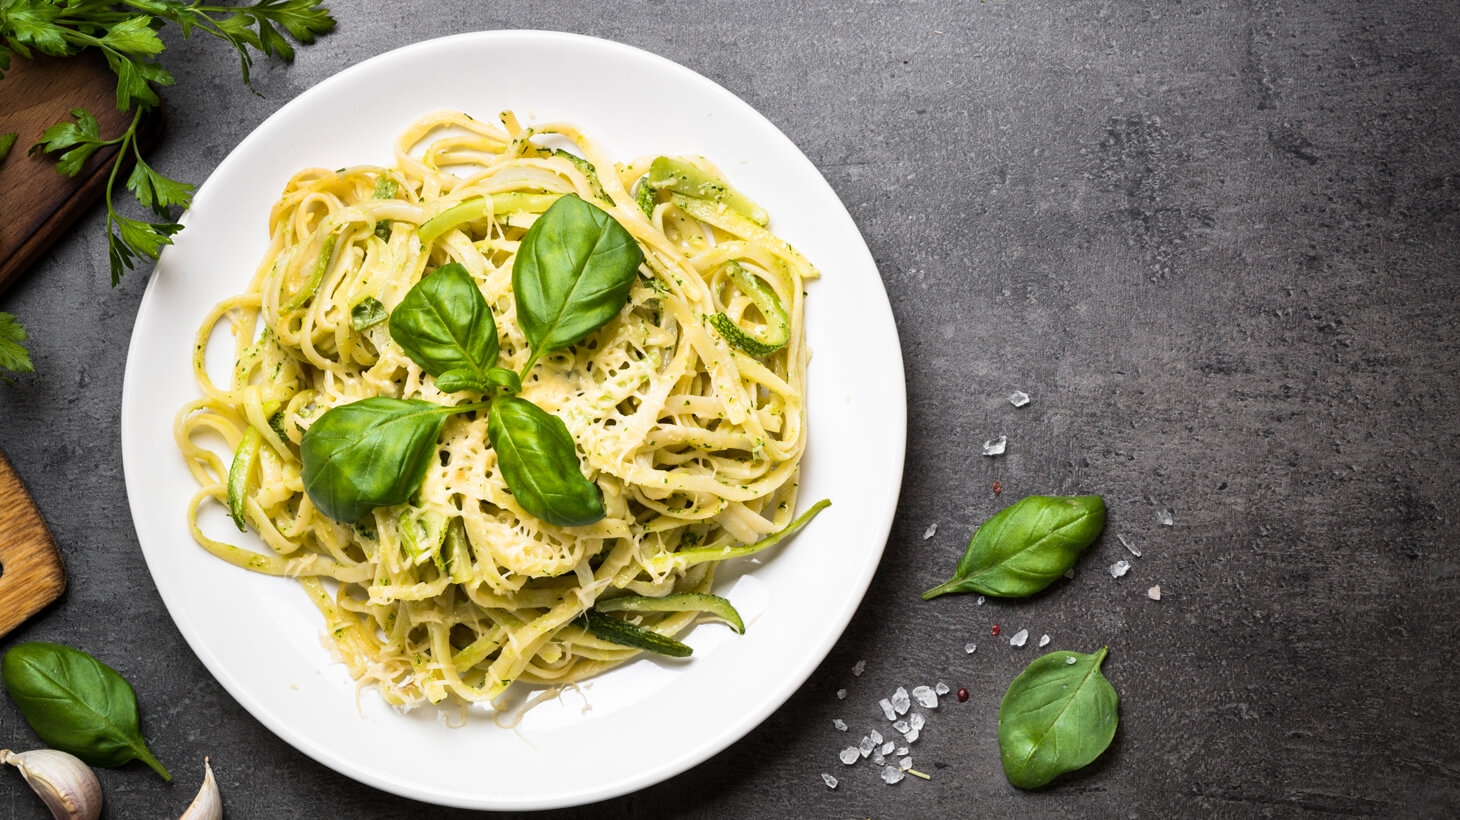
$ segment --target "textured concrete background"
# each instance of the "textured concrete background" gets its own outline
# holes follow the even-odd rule
[[[1322,814],[1452,816],[1460,812],[1459,540],[1454,533],[1460,436],[1460,277],[1460,26],[1453,3],[1254,0],[1239,2],[649,2],[597,4],[558,1],[339,3],[339,31],[300,52],[296,65],[256,71],[261,98],[242,91],[234,58],[215,41],[171,39],[170,133],[153,163],[168,174],[199,182],[252,128],[297,93],[341,68],[400,45],[462,30],[542,27],[614,39],[659,53],[716,80],[763,112],[806,152],[846,202],[877,259],[899,324],[909,380],[910,440],[902,499],[886,556],[856,620],[803,690],[742,742],[668,783],[559,817],[1301,816]],[[317,765],[258,725],[207,675],[167,618],[134,540],[121,473],[117,418],[125,352],[145,274],[109,289],[98,209],[0,302],[31,328],[38,374],[0,392],[0,445],[28,483],[66,555],[73,585],[63,601],[0,643],[47,638],[96,650],[137,684],[151,745],[180,777],[169,788],[140,766],[102,772],[112,817],[175,817],[197,786],[196,760],[212,754],[231,817],[457,817],[372,790]],[[1051,648],[1112,649],[1105,671],[1123,698],[1115,745],[1086,772],[1042,793],[1019,793],[1002,778],[994,722],[1004,687],[1038,651],[989,636],[992,625],[1052,635]],[[917,593],[946,577],[975,525],[1004,504],[1028,494],[1080,491],[1107,497],[1110,526],[1070,580],[1027,602],[918,601]],[[944,700],[913,750],[931,780],[885,786],[866,765],[842,767],[834,716],[862,731],[882,724],[876,702],[896,687],[941,679],[973,693],[967,704]],[[17,776],[0,773],[0,818],[43,814]],[[9,699],[0,700],[0,743],[24,747],[32,739]],[[1124,579],[1104,571],[1123,554],[1116,532],[1144,549]],[[1000,433],[1010,436],[1003,458],[980,458],[979,444]],[[1003,398],[1018,388],[1034,400],[1017,412]],[[1168,506],[1176,524],[1159,526],[1154,511]]]

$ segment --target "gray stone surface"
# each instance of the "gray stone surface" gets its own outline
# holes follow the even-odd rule
[[[286,67],[258,67],[259,98],[242,91],[234,59],[215,41],[171,39],[170,134],[153,159],[162,171],[198,182],[266,115],[336,70],[399,45],[463,30],[541,27],[616,39],[658,53],[713,78],[760,110],[808,154],[847,204],[876,257],[898,321],[908,373],[910,430],[902,499],[884,561],[854,622],[806,686],[760,727],[717,757],[664,784],[560,817],[1302,816],[1323,814],[1450,816],[1460,813],[1459,539],[1454,534],[1460,430],[1460,26],[1452,3],[1259,0],[1202,3],[1035,0],[908,2],[405,2],[379,7],[333,1],[341,27]],[[117,418],[126,348],[145,274],[109,288],[98,209],[0,301],[31,329],[38,374],[0,392],[0,446],[27,481],[66,555],[73,583],[64,600],[0,643],[43,638],[91,647],[137,683],[152,746],[180,777],[168,788],[139,766],[102,772],[112,817],[176,816],[191,797],[201,757],[212,754],[231,817],[466,817],[386,795],[315,764],[261,727],[208,676],[167,617],[135,544],[121,471]],[[1039,794],[1019,793],[1002,778],[994,730],[999,697],[1047,632],[1053,648],[1112,649],[1105,671],[1122,696],[1122,723],[1113,747],[1087,771]],[[918,601],[918,592],[944,579],[977,523],[1024,494],[1098,492],[1110,502],[1109,528],[1070,580],[1027,602]],[[913,751],[933,780],[884,785],[867,765],[842,766],[837,716],[859,733],[882,722],[875,702],[899,686],[941,680],[972,693],[966,704],[945,697]],[[0,817],[41,817],[41,808],[13,773],[0,773]],[[8,699],[0,700],[0,745],[28,746],[29,731]],[[1144,548],[1124,579],[1104,571],[1123,554],[1116,532]],[[980,458],[980,443],[1007,433],[1007,455]],[[1034,397],[1021,411],[1003,398],[1016,388]],[[1018,651],[1005,638],[1021,627],[1034,637]],[[1162,507],[1174,510],[1174,527],[1156,524]]]

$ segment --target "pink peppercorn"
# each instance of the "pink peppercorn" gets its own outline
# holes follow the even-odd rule
[[[998,624],[993,624],[991,631],[992,636],[998,636],[1000,633],[1000,628]]]
[[[959,702],[967,702],[969,695],[967,688],[961,688],[957,690],[956,697]]]

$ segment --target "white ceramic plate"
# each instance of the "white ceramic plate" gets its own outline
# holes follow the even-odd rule
[[[677,64],[625,45],[561,33],[502,31],[459,35],[402,48],[348,69],[298,96],[245,139],[198,191],[177,243],[162,255],[139,310],[126,368],[121,419],[126,484],[139,540],[158,589],[181,633],[216,679],[263,724],[310,757],[363,783],[421,801],[466,808],[535,809],[588,803],[643,788],[690,768],[738,740],[787,700],[829,652],[857,608],[882,554],[898,496],[904,451],[906,411],[900,350],[890,307],[872,258],[844,206],[807,158],[768,121],[725,89]],[[301,168],[391,162],[393,138],[416,116],[437,108],[457,108],[484,119],[510,108],[524,121],[575,121],[621,159],[652,153],[705,155],[772,215],[772,226],[824,272],[808,296],[810,439],[800,506],[828,496],[834,504],[788,546],[719,584],[749,622],[744,637],[712,624],[698,627],[686,639],[696,652],[688,662],[635,661],[529,712],[516,730],[498,728],[486,713],[474,712],[465,727],[452,728],[459,715],[430,708],[400,715],[368,691],[362,694],[321,643],[322,619],[296,583],[245,572],[210,556],[193,542],[186,527],[186,506],[196,487],[171,439],[175,410],[197,396],[188,360],[196,327],[214,303],[245,288],[266,246],[268,212],[289,176]],[[263,548],[235,530],[234,541]]]

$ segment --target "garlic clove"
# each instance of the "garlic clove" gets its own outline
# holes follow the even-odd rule
[[[221,820],[223,813],[221,794],[217,786],[208,758],[205,757],[205,777],[198,793],[194,800],[179,820]]]
[[[94,771],[84,762],[68,753],[50,749],[42,749],[19,753],[0,748],[0,763],[15,766],[26,781],[51,811],[55,820],[95,820],[100,816],[102,805],[102,790]]]

